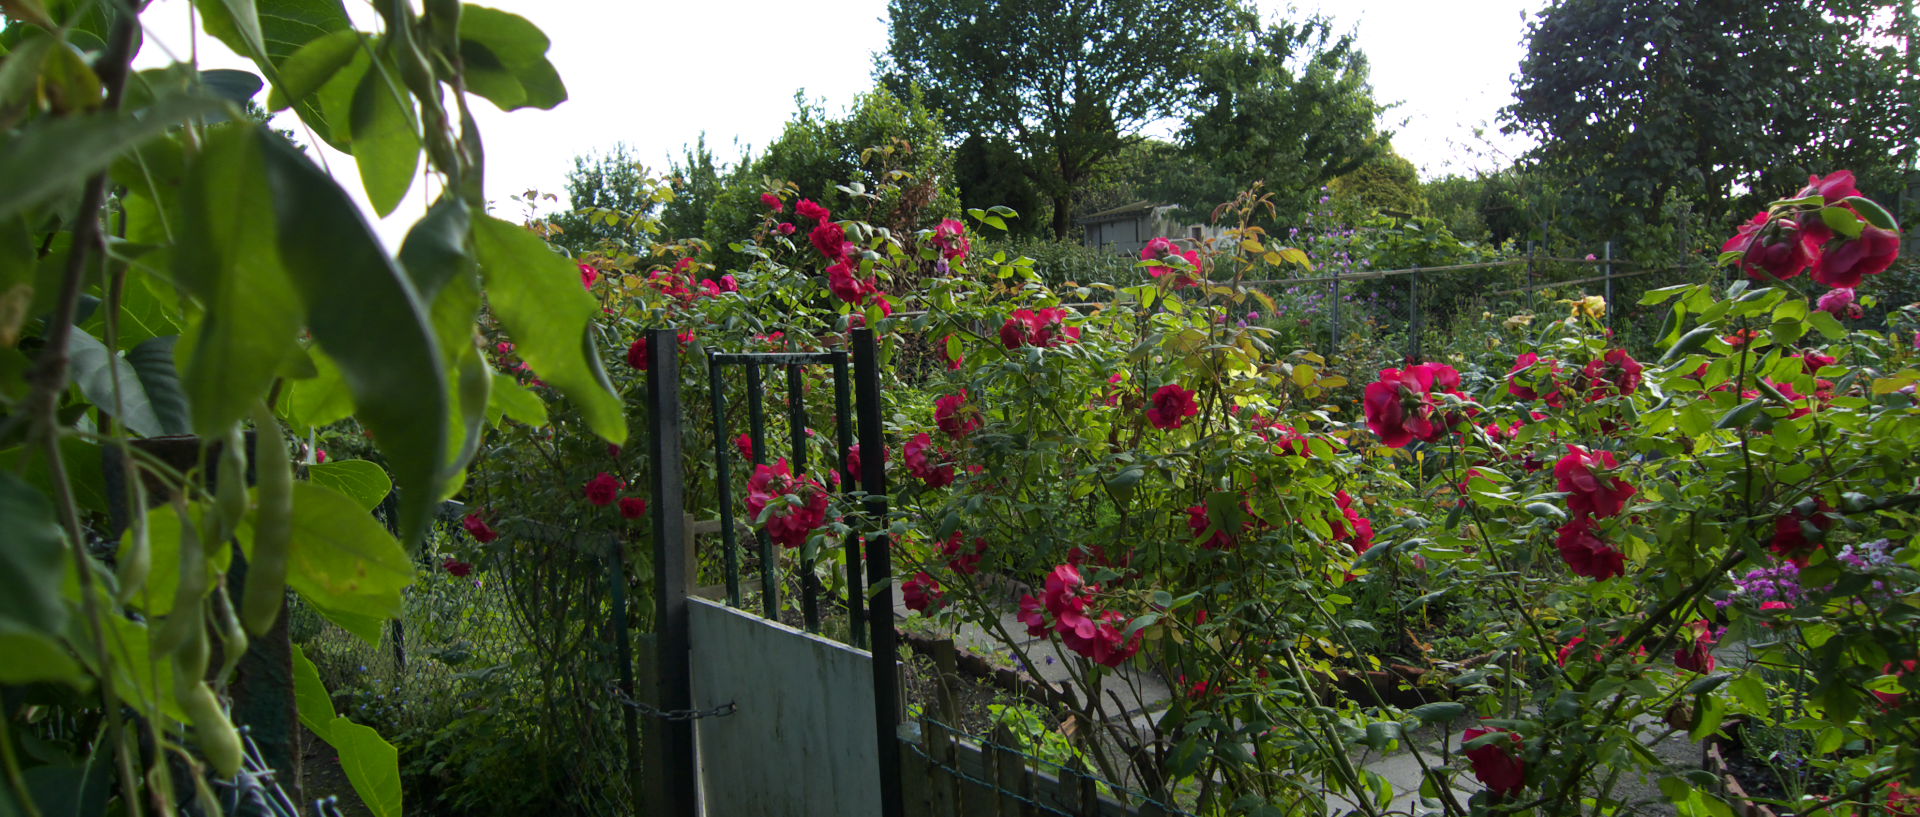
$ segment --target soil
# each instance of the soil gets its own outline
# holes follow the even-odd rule
[[[337,751],[302,725],[298,729],[296,742],[301,755],[299,766],[300,773],[295,785],[301,804],[308,805],[330,796],[335,797],[340,814],[344,817],[374,817],[353,789],[339,761]]]

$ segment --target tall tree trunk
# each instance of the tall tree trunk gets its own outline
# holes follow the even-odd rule
[[[1063,186],[1051,196],[1053,209],[1052,218],[1052,224],[1055,240],[1065,241],[1069,238],[1073,224],[1072,213],[1072,192],[1070,188]]]

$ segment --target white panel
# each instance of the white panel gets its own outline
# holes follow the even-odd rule
[[[689,598],[693,705],[702,710],[732,701],[739,707],[735,715],[696,720],[705,812],[712,817],[843,815],[847,817],[878,817],[880,809],[870,654],[702,598]]]

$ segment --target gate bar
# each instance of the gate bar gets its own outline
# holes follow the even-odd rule
[[[760,366],[748,364],[747,369],[752,464],[757,467],[766,464],[764,394]],[[762,574],[762,616],[769,620],[778,621],[778,575],[776,554],[771,539],[764,526],[758,525],[755,519],[756,539],[760,549]],[[728,475],[720,475],[724,480]]]
[[[881,813],[886,817],[904,817],[900,742],[897,734],[900,706],[897,645],[893,617],[893,583],[889,537],[887,533],[888,499],[885,472],[885,443],[878,383],[876,347],[873,330],[863,327],[851,331],[859,416],[859,431],[862,447],[862,487],[866,492],[866,521],[876,531],[868,540],[867,576],[870,592],[868,612],[870,630],[878,763],[880,776]]]
[[[657,630],[657,706],[664,710],[692,709],[688,597],[688,550],[685,546],[685,519],[678,342],[672,330],[648,330],[649,449],[651,456],[653,515],[653,574]],[[695,817],[699,812],[693,722],[668,720],[659,725],[663,768],[660,802],[671,817]]]
[[[733,505],[728,448],[731,443],[721,430],[725,415],[725,388],[722,363],[716,355],[709,358],[710,390],[715,427],[714,440],[718,506],[721,510],[721,530],[724,558],[726,591],[729,607],[739,608],[742,603],[739,556],[736,531],[733,522]]]
[[[837,463],[844,490],[850,492],[865,484],[863,476],[855,473],[849,468],[850,448],[853,444],[853,421],[847,355],[842,352],[834,354],[833,371],[835,386]],[[849,640],[855,648],[867,647],[866,632],[860,625],[863,620],[862,567],[863,559],[860,533],[850,531],[845,538],[846,570]]]
[[[805,405],[803,371],[799,364],[786,364],[789,431],[791,438],[791,470],[796,477],[807,472],[808,434],[808,416]],[[801,580],[803,621],[805,630],[810,633],[819,633],[818,593],[814,559],[803,555]]]

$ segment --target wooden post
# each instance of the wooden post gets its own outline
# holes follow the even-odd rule
[[[684,523],[678,341],[671,330],[649,330],[648,426],[652,473],[653,527],[657,662],[657,706],[664,710],[692,709],[687,572]],[[668,721],[659,730],[663,763],[659,813],[676,817],[695,817],[699,812],[697,768],[692,721]]]

